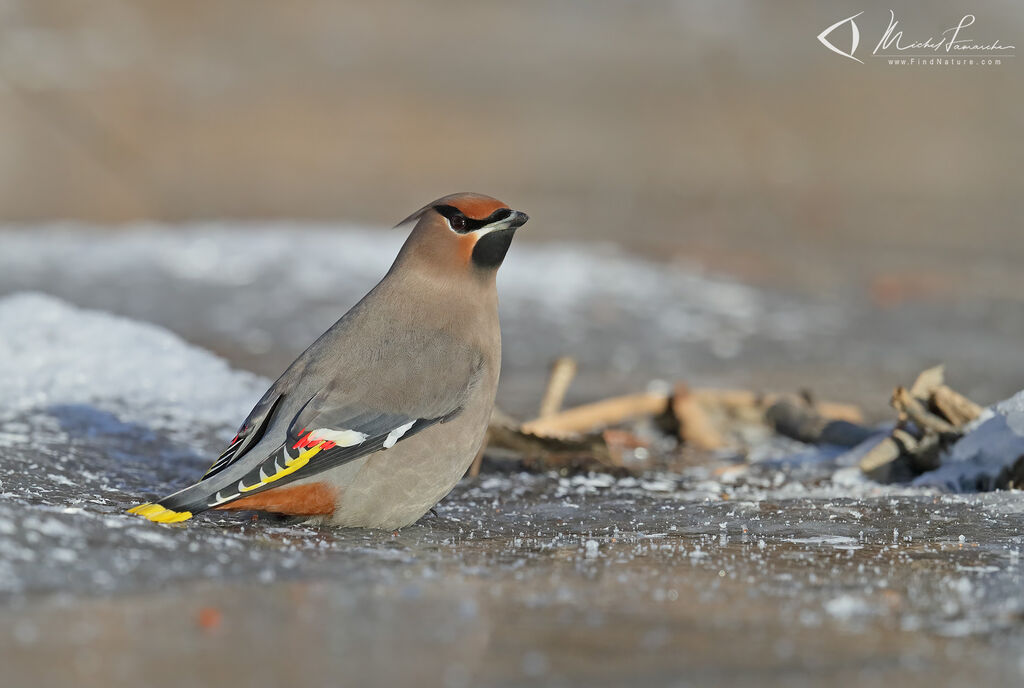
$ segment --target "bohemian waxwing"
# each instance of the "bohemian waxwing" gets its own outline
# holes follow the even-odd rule
[[[443,197],[421,209],[402,222],[417,221],[389,271],[369,293],[295,360],[259,401],[227,448],[199,482],[167,497],[128,510],[156,522],[174,523],[209,509],[256,510],[309,517],[341,526],[395,529],[415,522],[444,497],[465,473],[482,445],[494,402],[500,367],[500,338],[495,278],[517,228],[529,218],[492,197],[467,192]]]

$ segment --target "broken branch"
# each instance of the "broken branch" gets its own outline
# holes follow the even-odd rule
[[[561,357],[554,362],[540,406],[538,416],[540,418],[545,418],[555,415],[561,410],[563,402],[569,387],[577,372],[577,364],[574,358],[568,357]]]

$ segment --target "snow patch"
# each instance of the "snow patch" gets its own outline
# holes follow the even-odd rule
[[[239,424],[270,383],[254,374],[233,370],[221,359],[184,341],[164,328],[95,311],[83,310],[49,296],[24,292],[0,300],[0,422],[9,421],[22,413],[83,404],[113,414],[120,423],[137,423],[187,442],[199,422],[207,428],[230,428]]]

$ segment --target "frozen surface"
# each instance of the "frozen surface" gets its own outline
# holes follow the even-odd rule
[[[158,327],[69,306],[50,297],[26,293],[0,300],[0,658],[6,685],[308,685],[352,685],[507,686],[533,682],[548,685],[838,685],[1017,685],[1022,679],[1024,592],[1020,559],[1024,505],[1017,493],[950,495],[919,487],[886,487],[844,478],[841,455],[794,445],[782,455],[766,455],[739,476],[711,465],[676,474],[627,478],[489,473],[460,485],[432,516],[398,533],[322,529],[245,515],[203,515],[181,526],[160,526],[122,513],[134,501],[179,487],[203,470],[266,383]]]

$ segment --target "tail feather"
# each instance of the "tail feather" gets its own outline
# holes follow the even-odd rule
[[[145,503],[127,510],[127,513],[138,515],[155,522],[162,523],[175,523],[184,521],[190,519],[194,514],[190,511],[176,511],[166,508],[158,503]]]
[[[142,504],[127,511],[159,523],[175,523],[189,519],[195,514],[214,508],[218,508],[253,495],[276,488],[291,481],[297,471],[307,465],[312,457],[320,453],[324,443],[300,449],[296,447],[296,456],[289,455],[286,445],[282,445],[261,463],[240,463],[205,477],[198,482],[175,493],[162,498],[153,503]],[[269,476],[266,471],[268,467],[272,469]]]
[[[131,514],[141,516],[151,521],[162,523],[176,523],[190,519],[196,514],[210,509],[209,500],[213,481],[204,480],[151,503],[144,503],[127,510]]]

